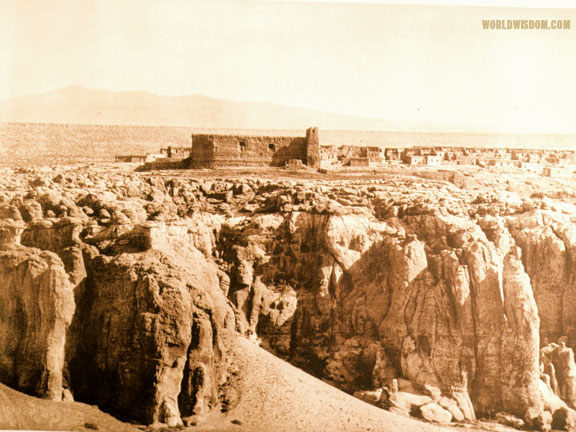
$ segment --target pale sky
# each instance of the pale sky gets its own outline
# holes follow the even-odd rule
[[[76,85],[109,90],[143,90],[162,95],[196,94],[241,101],[263,101],[336,113],[383,118],[402,125],[408,121],[420,124],[420,130],[537,133],[576,133],[576,9],[500,8],[362,4],[264,1],[178,0],[50,0],[44,1],[0,0],[0,99]],[[482,30],[482,19],[571,19],[571,30]]]

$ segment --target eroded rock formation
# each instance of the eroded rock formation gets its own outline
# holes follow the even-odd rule
[[[4,221],[0,227],[1,246],[0,251],[0,278],[2,286],[0,294],[0,375],[5,383],[36,396],[57,400],[61,400],[63,396],[63,373],[65,353],[66,332],[71,322],[75,307],[73,289],[60,258],[51,252],[20,246],[19,241],[23,225]]]
[[[23,173],[8,179],[2,199],[0,270],[3,276],[0,329],[0,379],[13,387],[58,400],[66,390],[79,400],[96,404],[123,419],[174,426],[217,409],[228,410],[234,398],[228,394],[232,372],[221,348],[220,332],[227,327],[260,342],[263,347],[333,385],[384,408],[438,422],[474,420],[476,414],[490,417],[501,411],[544,429],[565,410],[569,418],[576,402],[573,302],[576,210],[552,207],[544,200],[528,200],[504,193],[473,194],[443,182],[402,179],[336,182],[252,179],[242,180],[201,180],[73,169],[52,178],[43,172]],[[565,344],[545,345],[565,335]]]

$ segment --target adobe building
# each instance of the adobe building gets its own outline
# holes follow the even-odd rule
[[[164,157],[169,158],[179,158],[181,159],[188,158],[190,154],[190,147],[178,147],[168,146],[165,148],[161,148],[161,153]]]
[[[543,175],[549,177],[554,177],[568,179],[573,177],[573,173],[571,169],[569,169],[562,167],[557,167],[549,166],[543,168]]]
[[[116,155],[115,158],[115,162],[134,163],[142,163],[146,162],[147,156],[145,155]]]
[[[192,134],[192,150],[190,156],[190,166],[195,169],[206,168],[237,167],[282,166],[292,160],[300,160],[309,167],[319,168],[321,159],[318,132],[318,127],[307,128],[305,137],[264,136],[250,136],[207,134]]]
[[[370,159],[367,157],[354,157],[350,158],[347,165],[351,167],[369,167],[370,165]]]

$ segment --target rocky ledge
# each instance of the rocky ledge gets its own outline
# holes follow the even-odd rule
[[[150,425],[192,425],[211,412],[232,410],[240,397],[233,383],[242,372],[222,347],[222,332],[235,331],[315,376],[370,403],[399,414],[438,423],[471,422],[484,417],[519,428],[573,430],[576,426],[576,367],[573,350],[576,338],[576,207],[544,197],[523,197],[497,187],[483,192],[464,190],[446,182],[405,177],[390,177],[374,180],[226,179],[127,173],[93,167],[73,167],[59,170],[14,170],[1,177],[0,215],[0,381],[27,394],[57,400],[76,400],[96,405],[120,419]]]

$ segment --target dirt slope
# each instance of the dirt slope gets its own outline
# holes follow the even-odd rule
[[[202,431],[223,431],[282,432],[305,431],[310,432],[327,431],[356,432],[367,431],[378,432],[425,432],[440,431],[444,429],[396,415],[363,402],[311,376],[260,348],[254,343],[230,333],[225,335],[224,339],[232,361],[242,372],[241,377],[233,384],[241,401],[227,413],[209,419],[210,426],[199,424]],[[199,427],[191,427],[186,430],[197,431]]]
[[[0,383],[0,429],[29,430],[78,431],[96,430],[124,432],[137,431],[137,428],[119,421],[97,409],[96,407],[76,402],[57,402],[35,398],[16,391]]]

